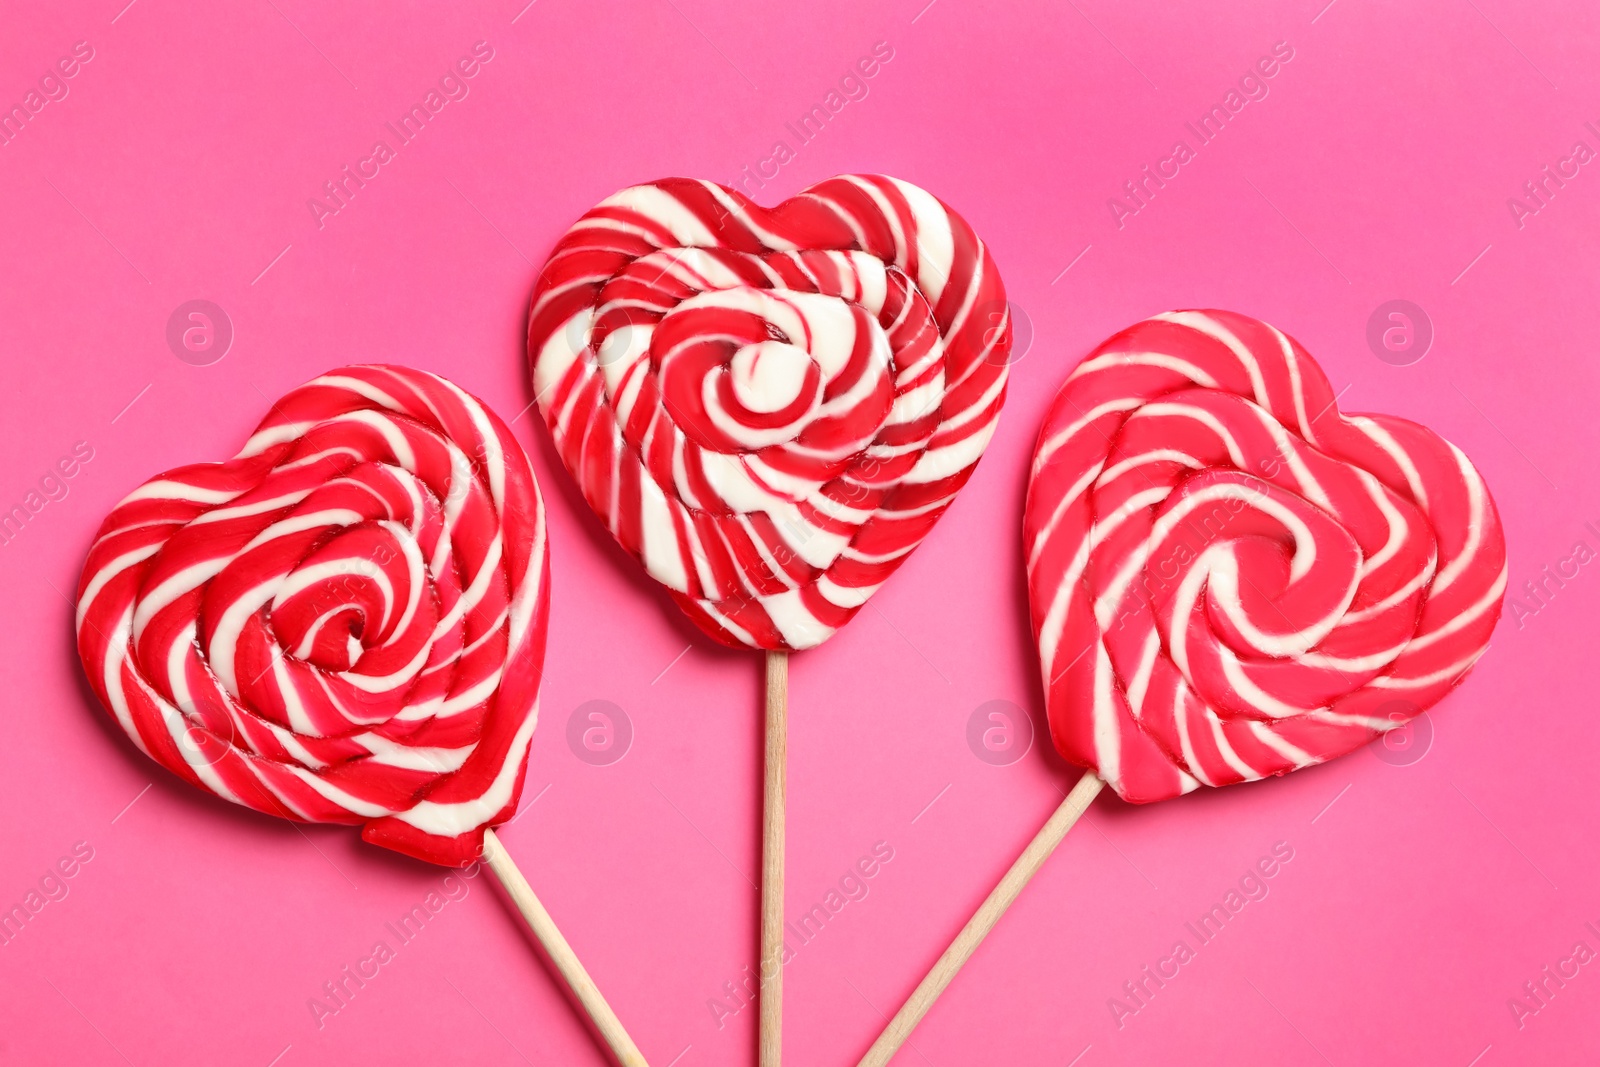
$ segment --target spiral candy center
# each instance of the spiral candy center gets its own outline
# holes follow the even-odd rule
[[[1505,588],[1505,551],[1495,510],[1480,476],[1461,453],[1423,427],[1386,416],[1342,416],[1321,370],[1299,346],[1268,325],[1225,312],[1176,312],[1143,322],[1108,341],[1074,371],[1058,396],[1037,448],[1025,522],[1030,592],[1053,733],[1064,756],[1096,771],[1125,798],[1140,802],[1290,771],[1335,757],[1412,718],[1455,686],[1486,647]]]
[[[564,461],[614,535],[708,633],[728,643],[770,649],[811,647],[843,625],[918,543],[961,487],[992,433],[1004,387],[1009,333],[1000,283],[967,225],[923,191],[893,179],[849,177],[829,181],[769,212],[709,183],[672,180],[625,190],[593,209],[557,247],[534,294],[528,341],[536,394]]]
[[[324,376],[283,398],[236,459],[169,471],[128,496],[104,522],[80,582],[79,650],[91,681],[119,723],[145,751],[187,780],[238,803],[301,820],[364,823],[367,838],[437,863],[474,855],[482,829],[513,808],[534,722],[545,601],[543,516],[530,466],[508,430],[476,400],[440,379],[403,368],[359,366]]]

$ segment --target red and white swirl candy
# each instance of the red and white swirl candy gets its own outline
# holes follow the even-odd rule
[[[710,181],[668,179],[622,190],[587,213],[559,242],[533,291],[528,349],[538,402],[565,464],[612,533],[708,634],[730,645],[795,651],[819,644],[850,619],[927,534],[969,476],[994,431],[1003,399],[1011,334],[1004,289],[986,249],[963,219],[922,189],[886,176],[842,176],[825,181],[770,210]]]
[[[1507,585],[1506,552],[1498,515],[1482,478],[1461,451],[1422,426],[1386,415],[1342,415],[1323,372],[1301,346],[1268,324],[1224,311],[1183,311],[1157,316],[1110,338],[1075,369],[1054,402],[1038,443],[1027,502],[1025,542],[1033,625],[1038,637],[1052,734],[1065,758],[1095,771],[1125,799],[1139,803],[1282,773],[1344,754],[1419,714],[1458,684],[1486,647]]]
[[[180,467],[154,478],[125,498],[106,518],[89,553],[78,588],[77,645],[90,683],[117,723],[144,752],[185,780],[235,803],[299,821],[361,824],[365,839],[435,863],[460,864],[480,853],[483,829],[514,813],[535,721],[548,610],[548,559],[543,505],[526,455],[503,422],[474,397],[435,375],[393,366],[356,366],[328,373],[284,396],[233,460]]]

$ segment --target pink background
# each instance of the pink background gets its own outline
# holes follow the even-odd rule
[[[621,185],[673,173],[729,180],[756,162],[880,40],[894,57],[756,196],[768,204],[836,171],[887,171],[926,186],[963,212],[989,244],[1032,331],[993,447],[944,523],[846,633],[792,663],[788,911],[797,918],[880,840],[895,857],[787,968],[787,1053],[793,1064],[852,1063],[1076,777],[1041,746],[1000,768],[968,750],[967,719],[985,701],[1041,702],[1021,591],[1018,528],[1027,457],[1049,396],[1074,362],[1111,331],[1169,307],[1224,306],[1275,322],[1316,353],[1349,410],[1384,410],[1426,422],[1463,447],[1486,474],[1508,526],[1512,595],[1583,542],[1600,550],[1594,330],[1600,171],[1590,163],[1521,227],[1506,201],[1600,126],[1600,14],[1578,2],[1248,0],[1177,14],[1158,1],[983,5],[966,0],[820,0],[771,14],[702,0],[512,0],[337,15],[301,0],[225,5],[71,0],[39,14],[12,3],[0,39],[0,103],[14,103],[80,39],[95,56],[0,154],[1,509],[20,502],[79,440],[95,455],[0,553],[0,673],[10,682],[0,778],[0,906],[19,902],[79,840],[94,856],[0,956],[0,1061],[98,1063],[605,1062],[487,879],[477,880],[320,1030],[306,1003],[438,885],[443,873],[369,847],[344,828],[295,828],[198,795],[146,762],[104,721],[78,677],[67,597],[99,517],[138,482],[170,465],[231,455],[274,397],[322,370],[353,361],[399,361],[447,374],[512,419],[529,404],[521,341],[526,294],[549,246],[580,212]],[[1285,778],[1138,809],[1101,799],[917,1032],[901,1064],[1325,1063],[1544,1064],[1600,1057],[1600,966],[1586,966],[1520,1027],[1507,1001],[1583,942],[1600,951],[1600,867],[1592,848],[1596,567],[1504,620],[1474,678],[1432,715],[1432,747],[1410,764],[1365,752]],[[596,527],[532,416],[518,418],[550,504],[555,573],[552,648],[522,816],[503,837],[656,1067],[754,1062],[755,1010],[718,1021],[709,1002],[755,958],[759,835],[759,663],[698,638]],[[480,39],[495,51],[469,88],[321,229],[306,204]],[[1295,851],[1270,887],[1120,1030],[1107,1004],[1255,863],[1281,840]],[[1106,202],[1173,143],[1279,40],[1294,59],[1122,229]],[[168,315],[195,297],[219,303],[236,330],[231,351],[208,367],[179,361],[164,339]],[[633,722],[633,748],[609,767],[582,763],[565,741],[568,716],[588,700],[614,701]],[[1367,347],[1368,316],[1395,297],[1421,305],[1437,335],[1422,361],[1395,367]]]

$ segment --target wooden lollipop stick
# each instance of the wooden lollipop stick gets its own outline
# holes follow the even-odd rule
[[[970,957],[1063,839],[1105,784],[1096,774],[1086,773],[1077,783],[912,994],[859,1063],[859,1067],[885,1067]]]
[[[759,1067],[780,1067],[782,1046],[782,973],[785,847],[787,652],[768,651],[765,664],[766,694],[763,859],[761,888],[760,1009]]]
[[[648,1067],[647,1062],[628,1034],[492,829],[486,829],[484,835],[484,859],[608,1045],[617,1063],[623,1067]]]

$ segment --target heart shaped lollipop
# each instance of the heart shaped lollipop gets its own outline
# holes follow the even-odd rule
[[[993,433],[1004,397],[1012,330],[1004,290],[987,250],[964,220],[927,192],[893,177],[852,175],[826,180],[770,210],[710,181],[668,179],[624,189],[589,211],[558,243],[533,290],[528,351],[537,401],[564,463],[607,528],[708,635],[723,643],[767,652],[767,694],[760,1063],[774,1067],[780,1052],[784,760],[787,652],[817,646],[845,624],[924,539],[967,480]]]
[[[1457,686],[1484,650],[1497,620],[1507,581],[1506,549],[1496,509],[1482,478],[1461,451],[1420,425],[1386,415],[1342,415],[1322,370],[1296,342],[1266,323],[1224,311],[1177,311],[1141,322],[1103,343],[1071,373],[1051,407],[1036,449],[1023,524],[1030,599],[1053,741],[1064,759],[1089,769],[861,1061],[862,1067],[883,1067],[1104,785],[1134,803],[1164,800],[1197,788],[1262,779],[1338,757],[1409,721]]]
[[[1053,738],[1064,758],[1093,770],[1125,800],[1144,802],[1291,771],[1345,754],[1418,715],[1457,685],[1485,649],[1498,617],[1507,579],[1505,546],[1496,509],[1482,478],[1460,450],[1416,423],[1385,415],[1342,415],[1322,370],[1298,344],[1265,323],[1225,311],[1186,311],[1157,316],[1110,339],[1076,369],[1058,395],[1039,439],[1025,520],[1030,596]]]
[[[238,804],[294,821],[359,824],[366,840],[439,865],[464,865],[483,855],[623,1065],[644,1061],[490,828],[515,813],[535,724],[548,617],[549,565],[543,505],[528,457],[504,423],[477,399],[435,375],[395,366],[354,366],[326,374],[282,397],[233,460],[180,467],[157,476],[126,497],[105,519],[90,551],[78,587],[77,646],[89,682],[112,717],[142,751],[191,784]]]
[[[528,348],[536,396],[563,461],[606,526],[707,634],[726,644],[766,650],[800,650],[819,644],[849,620],[924,538],[970,475],[994,430],[1004,395],[1011,334],[1004,290],[985,247],[962,218],[916,186],[883,176],[844,176],[827,180],[770,210],[709,181],[669,179],[624,189],[589,211],[556,246],[533,291]]]
[[[280,399],[234,460],[185,466],[159,475],[126,497],[103,522],[80,578],[77,625],[81,660],[96,694],[139,748],[188,782],[233,802],[288,819],[362,825],[364,838],[430,862],[457,866],[480,854],[483,829],[514,813],[535,721],[548,611],[548,557],[542,504],[527,457],[498,416],[445,380],[406,368],[373,366],[332,371]]]

